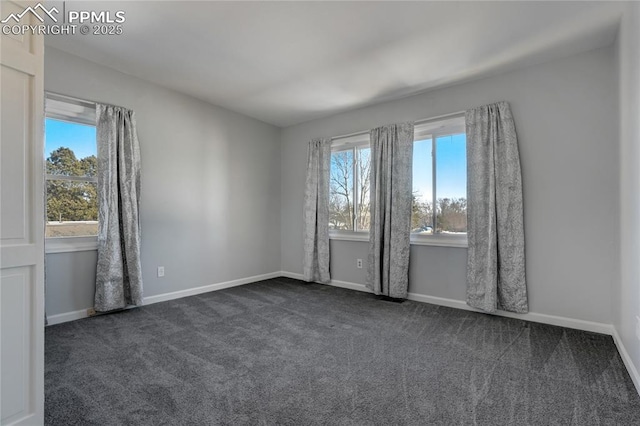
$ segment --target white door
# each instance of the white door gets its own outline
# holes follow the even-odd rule
[[[43,178],[43,36],[2,34],[0,48],[0,382],[0,425],[16,424],[35,425],[43,424],[44,400],[44,221]],[[0,0],[0,21],[13,13],[20,14],[28,4]],[[30,11],[20,16],[20,24],[40,24]]]

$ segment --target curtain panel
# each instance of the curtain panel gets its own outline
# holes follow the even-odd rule
[[[406,298],[408,289],[412,195],[412,170],[414,127],[413,123],[401,123],[379,127],[371,130],[370,135],[371,150],[370,197],[371,221],[367,273],[367,287],[376,294],[397,298]]]
[[[141,305],[143,301],[143,286],[140,253],[139,201],[140,193],[140,154],[134,112],[125,108],[98,104],[97,109],[98,180],[98,257],[95,299],[95,310],[103,312],[123,308],[129,305]]]
[[[494,312],[498,309],[520,313],[528,313],[528,301],[525,277],[525,245],[523,215],[523,203],[521,169],[515,125],[508,102],[499,102],[466,111],[467,157],[468,229],[467,294],[467,304],[487,312]]]
[[[310,140],[308,147],[307,170],[305,186],[304,209],[303,217],[304,233],[303,276],[306,281],[313,282],[328,283],[330,279],[329,216],[329,195],[331,148],[331,139],[326,138]]]

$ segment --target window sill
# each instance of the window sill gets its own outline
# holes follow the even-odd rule
[[[45,241],[45,253],[47,254],[73,252],[90,251],[97,250],[97,236],[88,236],[86,237],[69,237],[47,238]]]
[[[462,236],[458,235],[439,235],[411,235],[410,245],[436,246],[447,247],[453,247],[468,248],[468,243],[467,236],[465,235]]]
[[[467,236],[451,235],[412,235],[410,241],[411,245],[432,246],[468,248]],[[330,233],[329,240],[348,241],[352,241],[369,242],[369,234],[362,232],[342,232],[340,233]]]
[[[369,242],[369,232],[351,232],[345,231],[343,232],[330,232],[329,236],[330,240],[356,241],[362,241]]]

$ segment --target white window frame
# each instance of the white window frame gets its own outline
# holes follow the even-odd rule
[[[431,202],[433,207],[432,218],[433,229],[436,230],[437,216],[436,202],[437,198],[436,188],[437,184],[437,170],[436,166],[437,158],[437,139],[456,134],[465,133],[465,117],[463,112],[443,119],[426,120],[414,126],[414,142],[431,139],[432,147],[432,198]],[[452,247],[468,247],[467,233],[459,234],[434,233],[430,235],[416,234],[411,234],[411,244],[418,245],[428,245]]]
[[[85,125],[96,126],[96,107],[95,103],[81,100],[53,93],[47,92],[45,104],[45,118]],[[54,253],[60,253],[97,250],[97,236],[73,236],[71,237],[51,237],[45,238],[45,253],[49,254]],[[51,175],[45,174],[45,181],[52,180],[64,180],[78,182],[92,182],[97,184],[97,177],[65,176]]]
[[[414,142],[431,138],[432,144],[432,186],[432,197],[436,199],[436,156],[437,138],[454,134],[465,133],[465,122],[464,113],[459,113],[448,117],[422,121],[414,126]],[[449,234],[437,233],[432,235],[410,234],[410,245],[416,245],[468,248],[467,234]],[[370,137],[368,132],[333,139],[331,153],[364,147],[370,147]],[[363,241],[369,241],[369,231],[329,230],[330,240]],[[354,192],[357,187],[356,157],[354,151]],[[354,211],[357,211],[357,197],[354,196]],[[434,203],[433,223],[436,223],[436,211]]]
[[[330,239],[360,241],[369,241],[369,231],[356,230],[356,218],[358,209],[358,202],[357,189],[359,185],[357,169],[357,159],[356,150],[362,148],[370,148],[370,137],[369,133],[364,133],[346,137],[336,138],[332,141],[331,150],[331,154],[338,152],[349,151],[353,151],[353,190],[354,194],[353,209],[356,214],[351,218],[352,222],[352,226],[355,230],[330,230]]]

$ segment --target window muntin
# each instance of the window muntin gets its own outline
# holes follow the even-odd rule
[[[369,145],[369,135],[365,134],[352,137],[334,140],[332,148],[330,167],[329,227],[332,233],[347,232],[368,232],[370,225],[370,209],[369,205],[370,191],[371,151]]]
[[[415,126],[413,162],[413,198],[411,228],[411,241],[415,244],[426,244],[460,246],[466,246],[466,140],[464,114],[453,117],[425,122]],[[332,238],[361,240],[367,236],[370,225],[370,182],[371,154],[368,134],[333,140],[331,161],[330,212],[329,227]]]
[[[45,234],[46,238],[96,236],[98,227],[97,182],[97,155],[95,117],[95,106],[91,104],[67,102],[54,95],[47,95],[45,133],[46,195],[46,219]]]
[[[416,240],[434,238],[455,238],[466,239],[467,224],[466,181],[466,140],[464,115],[443,120],[429,122],[416,126],[414,142],[413,173],[412,239]]]

